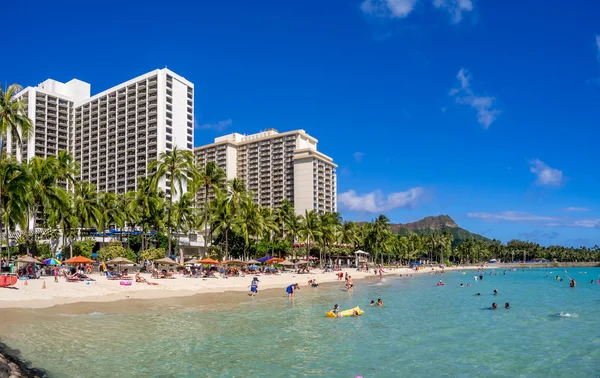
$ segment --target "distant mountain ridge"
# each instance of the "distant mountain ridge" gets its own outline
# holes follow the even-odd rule
[[[415,222],[402,224],[390,224],[390,230],[393,232],[404,236],[413,233],[421,235],[427,235],[436,232],[448,231],[454,238],[453,243],[455,245],[469,239],[488,241],[490,241],[490,239],[478,234],[473,233],[465,229],[459,227],[457,223],[448,215],[439,215],[437,216],[429,216]]]

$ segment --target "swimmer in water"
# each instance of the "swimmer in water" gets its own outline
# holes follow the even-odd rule
[[[570,284],[568,285],[572,288],[575,288],[576,287],[576,283],[575,279],[571,278],[568,279],[570,279]]]
[[[475,296],[481,296],[481,293],[476,293]]]
[[[333,309],[332,312],[336,317],[341,317],[339,306],[338,304],[335,304]]]
[[[460,283],[460,286],[461,288],[464,287],[463,283]]]
[[[377,306],[383,306],[383,303],[381,299],[379,298],[377,301]]]
[[[375,301],[373,300],[371,300],[370,305],[370,306],[374,306],[375,305]]]
[[[498,295],[498,290],[496,289],[494,289],[494,295]]]
[[[504,309],[510,309],[510,306],[508,302],[506,302],[504,307],[506,308]]]
[[[492,305],[491,309],[494,310],[498,309],[497,308],[497,304],[494,302]]]

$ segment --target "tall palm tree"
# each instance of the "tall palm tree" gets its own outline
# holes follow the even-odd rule
[[[171,220],[173,205],[173,197],[178,193],[183,193],[183,185],[187,183],[188,179],[188,174],[194,170],[193,157],[192,152],[185,150],[180,150],[176,144],[170,152],[162,152],[157,160],[150,163],[148,168],[150,172],[154,172],[152,177],[155,188],[161,179],[165,178],[169,187],[168,199],[169,203],[167,213],[168,247],[168,255],[172,255],[172,227]]]
[[[105,244],[106,229],[111,225],[114,225],[120,228],[124,227],[124,220],[125,214],[122,213],[122,209],[120,209],[117,194],[109,192],[104,192],[99,195],[98,200],[98,215],[97,222],[98,226],[102,231],[103,238],[102,242],[104,246]]]
[[[193,198],[195,197],[192,193],[188,192],[180,197],[178,201],[174,204],[173,215],[175,222],[175,231],[177,234],[177,246],[179,246],[180,234],[181,232],[185,232],[189,230],[193,224],[194,207],[193,206]]]
[[[28,198],[28,209],[33,225],[33,253],[34,257],[36,253],[36,227],[38,212],[44,215],[50,210],[60,209],[68,205],[68,195],[58,182],[61,179],[57,161],[54,157],[49,157],[45,159],[35,156],[28,162],[29,182],[27,194]]]
[[[322,234],[320,227],[320,221],[318,213],[313,210],[309,211],[305,209],[305,213],[301,220],[301,223],[299,231],[299,235],[306,241],[307,255],[307,260],[310,256],[311,241],[316,241]]]
[[[64,252],[67,245],[67,238],[70,252],[69,258],[73,258],[72,251],[72,244],[77,235],[78,219],[75,215],[71,197],[69,197],[68,204],[65,206],[58,208],[52,209],[49,213],[48,223],[52,226],[57,228],[61,231],[62,237],[62,244],[63,248],[62,251]]]
[[[246,253],[252,237],[256,237],[264,232],[264,220],[258,205],[250,197],[246,197],[243,201],[240,211],[237,218],[237,228],[244,238],[244,244],[243,259],[247,258]]]
[[[237,178],[235,178],[227,182],[224,191],[217,190],[216,212],[220,213],[220,217],[226,220],[224,224],[220,225],[220,231],[224,231],[225,241],[225,255],[229,256],[228,241],[228,237],[229,231],[239,212],[245,199],[248,197],[243,181]]]
[[[204,218],[204,248],[207,252],[208,242],[209,209],[208,204],[209,194],[211,190],[214,192],[226,178],[225,172],[214,162],[208,162],[200,172],[199,170],[197,177],[198,177],[199,185],[204,188],[204,202],[203,206]]]
[[[22,88],[20,85],[14,84],[9,86],[5,91],[0,84],[0,158],[3,157],[8,134],[10,133],[12,138],[16,140],[18,145],[22,144],[22,138],[27,139],[33,130],[32,122],[27,115],[26,109],[27,103],[21,99],[17,100],[15,96]]]
[[[381,241],[386,237],[389,232],[389,225],[390,221],[386,216],[382,214],[374,221],[373,228],[372,233],[373,231],[373,235],[375,242],[375,262],[377,261],[378,253],[378,248]]]
[[[80,231],[85,228],[91,228],[97,226],[101,217],[101,210],[98,199],[98,195],[95,185],[87,182],[80,182],[75,185],[73,206],[75,214],[79,221],[79,225]]]
[[[127,203],[126,212],[130,222],[138,224],[142,229],[142,250],[147,249],[146,237],[152,226],[154,226],[158,229],[162,225],[161,217],[163,206],[163,201],[158,191],[149,178],[141,178],[138,182],[138,186],[136,191],[126,192],[125,199]]]
[[[75,160],[73,156],[66,151],[59,151],[57,158],[58,173],[61,178],[61,180],[65,180],[68,186],[69,187],[73,187],[76,182],[80,167],[79,163]]]
[[[0,247],[2,244],[2,237],[5,226],[6,228],[6,239],[8,255],[10,259],[10,249],[9,230],[12,225],[23,225],[26,223],[27,203],[26,191],[22,190],[29,184],[29,179],[27,173],[27,165],[21,164],[11,157],[6,159],[0,160]]]
[[[328,249],[334,244],[339,241],[341,232],[341,218],[337,212],[335,213],[324,213],[320,218],[320,229],[321,233],[320,238],[321,242],[320,255],[320,263],[322,266],[322,252],[324,246]]]

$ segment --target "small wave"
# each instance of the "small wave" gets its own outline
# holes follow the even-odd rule
[[[561,312],[554,315],[556,317],[564,317],[573,318],[578,317],[578,314],[574,313],[566,313],[561,311]]]
[[[105,313],[101,312],[94,312],[87,314],[90,316],[94,316],[105,315]]]

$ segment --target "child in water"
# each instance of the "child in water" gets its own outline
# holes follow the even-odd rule
[[[383,303],[381,299],[379,298],[377,301],[377,306],[383,306]]]
[[[374,306],[375,305],[375,301],[373,300],[371,300],[370,305],[370,306]]]
[[[510,306],[508,302],[506,302],[505,305],[505,309],[510,309]]]
[[[341,314],[339,312],[339,305],[337,304],[335,304],[333,310],[332,309],[333,314],[337,317],[341,317]]]

